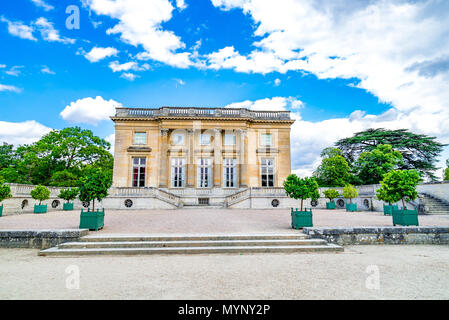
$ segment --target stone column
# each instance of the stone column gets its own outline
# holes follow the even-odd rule
[[[222,132],[221,128],[215,128],[214,131],[214,174],[213,176],[214,180],[214,184],[213,182],[214,187],[221,187],[221,183],[222,177],[221,173],[222,161]]]
[[[238,130],[239,136],[239,179],[240,187],[245,189],[248,185],[247,166],[247,161],[246,152],[247,154],[246,139],[247,131],[245,130],[240,129]]]
[[[192,129],[187,129],[187,145],[188,149],[186,162],[187,160],[187,172],[186,181],[187,187],[192,188],[195,186],[195,178],[196,174],[195,173],[194,152],[194,130]]]
[[[159,173],[160,171],[159,180],[159,187],[162,188],[167,188],[168,186],[167,182],[168,178],[168,137],[169,129],[160,129],[161,139],[160,156],[160,160]]]

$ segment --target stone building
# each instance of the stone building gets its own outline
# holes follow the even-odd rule
[[[251,111],[247,109],[197,108],[162,107],[158,109],[138,108],[117,108],[116,115],[111,118],[115,124],[115,145],[113,186],[120,188],[157,188],[176,195],[190,195],[192,199],[186,199],[187,203],[206,204],[215,196],[224,195],[228,196],[249,188],[279,188],[291,171],[290,128],[293,123],[289,111]]]

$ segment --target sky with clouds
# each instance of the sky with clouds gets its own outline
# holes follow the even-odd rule
[[[449,143],[449,0],[145,0],[16,0],[0,2],[0,140],[15,144],[30,143],[49,131],[77,124],[113,142],[113,125],[109,118],[116,106],[153,107],[167,106],[242,107],[258,110],[290,110],[296,121],[292,128],[292,163],[294,171],[302,175],[310,174],[319,163],[319,152],[339,139],[368,128],[406,128],[415,132],[437,136],[441,142]],[[440,161],[441,166],[449,154],[447,147]]]

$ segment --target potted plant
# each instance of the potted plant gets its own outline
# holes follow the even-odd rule
[[[74,207],[73,201],[71,204],[70,201],[76,199],[77,195],[78,197],[79,190],[76,188],[69,188],[67,189],[61,190],[59,195],[58,196],[58,197],[67,201],[67,202],[63,204],[63,211],[71,211],[75,208]]]
[[[41,185],[37,185],[30,193],[32,198],[36,200],[40,200],[38,205],[34,204],[34,213],[39,214],[46,213],[47,211],[47,205],[42,205],[42,201],[48,200],[50,197],[50,190],[46,187]]]
[[[291,208],[292,228],[297,229],[307,227],[313,227],[312,210],[303,209],[303,201],[309,198],[313,201],[313,200],[317,200],[320,196],[318,189],[318,184],[314,178],[300,178],[294,174],[290,174],[284,182],[283,185],[287,195],[292,198],[297,200],[301,200],[300,206],[300,210]]]
[[[388,205],[383,204],[384,215],[392,215],[393,211],[394,210],[398,210],[398,206],[396,205],[391,205],[393,204],[387,201],[389,201],[389,197],[386,192],[386,189],[384,188],[380,188],[376,191],[376,195],[377,199],[384,201],[388,203]]]
[[[90,168],[87,172],[86,176],[81,179],[81,185],[79,189],[79,200],[87,202],[92,202],[92,211],[89,207],[86,212],[82,209],[80,217],[80,229],[98,230],[104,228],[104,214],[105,216],[104,208],[100,211],[99,209],[95,210],[95,200],[101,201],[108,196],[108,190],[112,184],[110,175],[98,168]]]
[[[346,207],[346,211],[350,212],[354,212],[357,211],[357,205],[356,203],[352,203],[352,199],[358,197],[358,189],[357,189],[353,186],[349,184],[343,188],[343,197],[349,199],[350,201],[349,205],[347,202]]]
[[[5,184],[3,180],[0,180],[0,203],[1,203],[5,200],[12,197],[10,186]],[[3,213],[3,205],[1,205],[0,208],[0,217],[2,217]]]
[[[329,199],[329,202],[326,202],[326,208],[329,209],[335,209],[335,204],[334,199],[339,197],[340,195],[340,194],[337,190],[333,189],[328,189],[323,192],[324,196]]]
[[[417,170],[395,170],[387,173],[381,182],[381,186],[378,191],[377,194],[381,196],[383,200],[389,203],[393,203],[401,201],[403,206],[402,210],[398,209],[393,209],[392,214],[394,226],[399,225],[405,226],[414,225],[419,226],[417,209],[408,210],[405,203],[417,199],[418,193],[416,189],[421,179],[421,178]]]

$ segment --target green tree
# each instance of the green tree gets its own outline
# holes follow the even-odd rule
[[[444,181],[449,181],[449,159],[446,160],[446,165],[447,167],[444,172],[443,182]]]
[[[91,167],[87,172],[87,173],[81,180],[79,191],[79,199],[82,201],[88,202],[92,201],[92,210],[95,211],[95,200],[101,202],[104,198],[108,196],[108,190],[112,184],[112,177],[110,173],[97,168]]]
[[[327,148],[323,150],[321,155],[323,158],[322,162],[313,174],[317,181],[320,187],[339,187],[343,186],[349,182],[350,178],[350,167],[348,163],[344,157],[340,153],[342,152],[338,149],[332,148]]]
[[[334,199],[339,197],[340,195],[340,194],[337,190],[333,189],[328,189],[323,192],[324,196],[330,200],[328,201],[332,202]]]
[[[395,203],[402,200],[403,208],[404,210],[406,207],[405,203],[412,200],[416,199],[418,195],[417,189],[416,189],[421,180],[420,173],[416,170],[394,170],[386,174],[381,182],[381,187],[377,191],[377,198],[381,200],[385,201],[389,203]]]
[[[36,200],[39,200],[39,205],[41,205],[42,201],[48,200],[50,197],[50,190],[44,186],[41,185],[37,185],[30,193],[32,198]]]
[[[7,144],[8,143],[3,143],[3,145],[0,145],[0,170],[6,168],[8,168],[13,163],[14,157],[13,145]]]
[[[355,169],[358,177],[362,184],[378,184],[386,173],[402,165],[402,154],[398,151],[394,151],[390,145],[383,145],[381,144],[371,151],[362,152],[355,165]]]
[[[358,189],[353,186],[349,184],[343,188],[343,197],[349,199],[350,199],[350,203],[352,203],[352,199],[358,197],[359,194]]]
[[[79,182],[79,175],[75,174],[70,171],[65,169],[66,170],[56,172],[54,173],[53,174],[50,180],[50,184],[51,186],[64,187],[73,187],[78,186]]]
[[[401,152],[404,161],[398,169],[415,169],[431,179],[435,181],[436,160],[446,145],[437,142],[435,137],[419,134],[412,133],[405,129],[396,130],[376,129],[370,129],[357,133],[352,137],[339,140],[336,145],[343,153],[344,156],[350,164],[355,163],[362,152],[368,152],[373,150],[380,144],[390,144],[394,150]]]
[[[67,201],[68,204],[71,200],[75,200],[79,193],[79,190],[76,188],[71,188],[67,189],[61,190],[58,196],[58,197]]]
[[[0,204],[5,200],[12,197],[11,190],[9,185],[4,184],[4,180],[0,179]]]
[[[313,178],[300,178],[295,174],[290,174],[286,179],[283,184],[285,190],[287,195],[292,198],[296,200],[301,200],[300,211],[304,210],[303,209],[303,201],[309,198],[316,201],[320,196],[318,189],[318,185],[316,179],[312,177]]]

